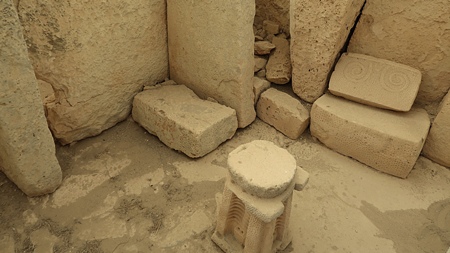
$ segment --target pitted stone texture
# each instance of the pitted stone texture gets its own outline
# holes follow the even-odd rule
[[[164,0],[110,1],[90,1],[86,2],[46,1],[44,5],[40,1],[30,0],[20,0],[19,5],[20,18],[28,48],[29,56],[34,67],[37,78],[50,83],[55,91],[55,100],[47,105],[48,114],[47,119],[54,135],[64,145],[87,137],[96,135],[125,119],[131,111],[132,99],[144,84],[155,84],[168,76],[167,36],[166,25],[166,5]]]
[[[266,67],[266,76],[267,80],[277,84],[285,84],[289,82],[291,78],[292,74],[292,69],[290,57],[290,52],[289,41],[282,37],[273,37],[273,43],[276,47],[271,53],[268,61]]]
[[[444,98],[441,103],[438,113],[433,123],[429,133],[428,137],[424,146],[423,152],[425,156],[438,163],[445,166],[450,167],[450,92]]]
[[[276,46],[270,42],[268,41],[256,41],[254,44],[254,54],[257,55],[265,55],[270,54],[270,53]]]
[[[290,1],[288,0],[255,0],[256,4],[255,24],[259,25],[263,25],[264,20],[269,20],[275,22],[280,25],[281,31],[287,34],[289,34],[290,19],[289,15]]]
[[[253,89],[255,96],[255,105],[260,97],[261,93],[270,88],[271,83],[264,78],[259,78],[261,77],[254,76],[253,81]]]
[[[55,155],[55,147],[54,142],[46,122],[37,82],[30,62],[17,13],[12,0],[0,1],[0,12],[3,16],[0,20],[0,148],[0,168],[6,175],[13,182],[24,192],[29,196],[36,196],[53,192],[60,185],[62,178],[61,170]]]
[[[449,17],[450,5],[447,0],[423,1],[401,1],[379,0],[367,0],[363,12],[350,41],[348,48],[349,52],[364,54],[404,64],[419,69],[423,75],[416,101],[423,103],[441,100],[450,88],[450,21]]]
[[[422,76],[420,71],[408,66],[390,61],[365,55],[350,53],[344,53],[341,57],[334,70],[329,83],[329,89],[331,93],[360,103],[391,110],[400,111],[409,111],[417,95],[421,81]]]
[[[296,160],[287,150],[283,149],[268,141],[258,140],[240,146],[230,153],[228,159],[228,164],[232,180],[244,190],[251,194],[261,198],[272,198],[277,196],[284,192],[293,180],[296,172]]]
[[[237,120],[235,110],[217,103],[201,100],[194,92],[183,85],[173,85],[147,90],[140,93],[135,97],[133,105],[133,119],[137,122],[152,134],[156,135],[162,142],[171,148],[178,150],[193,158],[201,157],[215,149],[223,142],[231,138],[234,134],[237,128]]]
[[[360,104],[327,94],[318,99],[313,105],[311,113],[311,134],[328,147],[344,155],[349,156],[373,168],[398,177],[405,178],[410,172],[419,156],[428,133],[430,122],[426,111],[419,109],[413,109],[409,112],[394,112]]]
[[[308,102],[313,102],[323,94],[327,86],[329,75],[340,51],[344,45],[351,29],[365,1],[361,0],[325,1],[291,0],[291,57],[293,70],[292,77],[292,84],[294,92],[301,98]]]
[[[257,104],[257,115],[260,119],[276,128],[278,130],[287,136],[292,139],[297,139],[304,131],[308,127],[310,119],[308,110],[302,105],[300,101],[283,92],[277,90],[272,88],[262,94]]]
[[[168,16],[167,20],[168,24],[170,75],[177,83],[186,85],[202,98],[212,97],[220,103],[235,109],[238,117],[239,127],[245,127],[254,121],[256,114],[253,101],[252,80],[254,73],[254,60],[253,56],[254,48],[253,22],[255,11],[255,0],[207,1],[190,1],[168,0],[167,5]]]

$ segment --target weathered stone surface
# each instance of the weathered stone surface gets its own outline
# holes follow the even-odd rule
[[[264,78],[262,78],[255,76],[253,79],[253,90],[255,95],[255,99],[254,103],[256,104],[262,92],[263,92],[269,88],[270,88],[271,83]]]
[[[289,34],[290,20],[289,14],[290,2],[289,0],[255,0],[256,4],[255,24],[262,25],[264,20],[270,20],[279,24],[282,32]]]
[[[254,44],[254,54],[257,55],[265,55],[270,54],[270,53],[276,46],[268,41],[256,41]]]
[[[264,68],[265,68],[266,65],[268,60],[266,56],[261,56],[255,55],[254,58],[255,61],[254,72],[257,72]]]
[[[262,140],[257,140],[240,146],[231,152],[228,157],[228,163],[231,179],[245,191],[260,198],[272,198],[277,196],[284,192],[293,180],[297,169],[295,158],[286,150],[279,147],[271,142]]]
[[[257,104],[257,115],[260,119],[276,128],[278,130],[287,136],[292,139],[297,139],[304,131],[308,127],[310,118],[308,110],[300,103],[300,101],[283,92],[277,90],[272,88],[262,94]]]
[[[266,66],[266,76],[267,80],[277,84],[285,84],[289,82],[291,78],[292,74],[292,69],[290,57],[290,51],[289,42],[285,38],[281,37],[273,37],[273,43],[276,47],[271,53],[268,62]]]
[[[55,155],[55,148],[53,139],[47,125],[36,79],[28,55],[16,10],[11,0],[0,1],[0,12],[3,16],[0,20],[0,168],[6,175],[13,182],[24,192],[30,196],[36,196],[53,192],[60,185],[62,178],[61,170]]]
[[[302,99],[309,102],[313,102],[322,95],[326,88],[330,72],[340,51],[344,45],[358,15],[365,1],[361,0],[325,1],[291,0],[291,58],[293,70],[292,77],[292,84],[294,92]]]
[[[220,144],[233,136],[238,126],[235,110],[219,104],[200,99],[193,91],[183,85],[174,85],[172,86],[162,86],[158,88],[147,90],[140,93],[134,98],[132,115],[134,120],[142,126],[152,134],[156,135],[162,142],[171,148],[178,150],[193,158],[204,156],[219,146]]]
[[[311,122],[310,129],[313,136],[318,138],[321,142],[330,148],[344,155],[349,156],[373,168],[398,177],[406,178],[413,167],[421,151],[428,133],[430,123],[427,112],[422,109],[413,109],[408,112],[395,112],[364,105],[327,94],[318,99],[313,105],[311,113]]]
[[[191,1],[167,0],[170,73],[171,79],[192,89],[202,98],[212,97],[220,103],[228,106],[236,110],[239,123],[239,127],[243,128],[253,122],[256,116],[253,103],[252,78],[254,74],[254,60],[253,56],[254,48],[253,22],[255,10],[255,0],[234,0],[225,2],[219,1]]]
[[[444,98],[441,103],[438,114],[435,119],[430,130],[429,134],[424,146],[423,152],[425,156],[438,163],[445,166],[450,167],[450,92]]]
[[[34,0],[20,0],[19,5],[19,14],[28,48],[29,55],[37,77],[51,84],[55,92],[55,101],[47,104],[47,119],[55,137],[64,145],[99,133],[127,117],[131,111],[132,99],[144,84],[155,84],[168,76],[168,68],[166,18],[166,5],[164,0],[139,0],[130,2],[115,0],[106,2],[102,1],[74,2],[48,1],[44,4]]]
[[[263,29],[269,34],[277,35],[279,32],[279,24],[275,22],[268,20],[264,20],[263,23]]]
[[[417,95],[421,81],[422,76],[420,71],[408,66],[390,61],[365,55],[350,53],[344,53],[336,65],[329,82],[329,91],[334,94],[357,102],[381,108],[389,109],[397,111],[409,111]]]
[[[450,21],[449,17],[450,5],[447,0],[425,1],[399,1],[377,0],[368,0],[352,37],[348,48],[348,52],[360,53],[401,63],[418,69],[422,71],[422,83],[419,90],[416,101],[423,103],[441,100],[450,88]]]

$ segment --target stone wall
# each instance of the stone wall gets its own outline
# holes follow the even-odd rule
[[[289,17],[290,1],[288,0],[255,0],[256,6],[255,25],[262,25],[264,20],[270,20],[275,22],[279,24],[281,29],[283,33],[288,34],[290,33],[290,15]]]
[[[108,1],[47,1],[43,4],[35,0],[21,0],[18,7],[19,17],[22,24],[30,58],[36,73],[36,77],[51,84],[55,92],[55,97],[46,104],[49,125],[54,135],[63,145],[97,134],[129,116],[134,95],[145,85],[151,85],[161,81],[168,77],[167,33],[166,28],[166,4],[164,0]]]

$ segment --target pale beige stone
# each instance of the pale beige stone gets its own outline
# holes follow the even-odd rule
[[[373,168],[398,177],[406,178],[410,172],[420,154],[429,130],[430,123],[428,115],[424,109],[413,109],[408,112],[394,112],[356,103],[345,99],[326,94],[317,100],[313,105],[311,113],[310,133],[328,147],[340,153],[353,158]]]
[[[46,82],[41,80],[37,80],[38,85],[42,102],[44,103],[45,102],[47,98],[51,97],[53,95],[54,97],[54,92],[52,87],[51,84],[50,84]]]
[[[255,105],[260,97],[261,93],[270,88],[271,83],[264,78],[262,78],[255,76],[253,79],[253,91],[255,95]]]
[[[434,161],[444,166],[450,167],[450,92],[444,98],[441,103],[439,111],[433,123],[431,128],[423,150],[424,155]]]
[[[289,34],[290,20],[290,15],[289,17],[290,9],[290,0],[255,0],[256,4],[255,24],[259,25],[263,25],[264,20],[270,20],[279,24],[282,32]]]
[[[55,91],[55,101],[47,104],[48,115],[47,119],[54,135],[63,145],[97,134],[123,120],[130,114],[133,96],[146,84],[156,84],[168,76],[168,65],[166,19],[166,5],[164,0],[140,0],[129,2],[116,0],[110,1],[67,2],[49,1],[43,3],[33,0],[20,0],[19,5],[19,13],[31,61],[34,67],[37,78],[50,83]]]
[[[263,29],[269,34],[271,34],[275,35],[279,33],[279,28],[280,30],[279,24],[270,20],[264,20],[263,23]]]
[[[254,72],[257,72],[261,70],[262,69],[264,69],[267,63],[268,59],[266,56],[261,56],[255,55],[254,58],[255,61]]]
[[[138,94],[134,99],[132,115],[134,120],[152,134],[156,135],[162,142],[171,148],[178,150],[193,158],[201,157],[212,151],[216,148],[223,142],[231,138],[234,134],[238,126],[235,110],[219,104],[200,99],[194,92],[183,85],[176,85],[172,86],[163,86],[159,88],[144,91]]]
[[[344,45],[365,0],[323,1],[291,0],[291,58],[293,70],[292,77],[292,84],[294,92],[301,98],[308,102],[313,102],[323,94],[327,86],[330,72],[337,58],[340,51]]]
[[[400,1],[378,0],[367,0],[363,12],[348,46],[348,52],[364,54],[397,62],[419,69],[422,73],[422,83],[419,90],[416,101],[423,103],[441,100],[450,88],[450,21],[449,17],[450,5],[447,0],[423,1]]]
[[[228,163],[231,179],[245,191],[260,198],[272,198],[277,196],[284,192],[293,180],[296,172],[296,160],[287,150],[283,149],[268,141],[258,140],[241,145],[229,154]]]
[[[253,122],[256,116],[252,87],[252,78],[254,74],[254,60],[253,56],[254,48],[253,22],[255,10],[255,0],[209,1],[191,1],[167,0],[170,73],[171,79],[190,88],[202,98],[212,97],[219,102],[236,110],[239,123],[239,127],[243,128]]]
[[[13,182],[25,193],[29,196],[35,196],[53,192],[60,185],[62,178],[61,170],[55,155],[55,147],[54,142],[46,122],[37,82],[27,52],[26,46],[16,10],[11,0],[0,1],[0,12],[3,16],[0,20],[0,168],[6,175]]]
[[[257,115],[260,119],[276,128],[276,129],[292,139],[297,139],[304,131],[308,127],[310,118],[308,110],[302,105],[300,101],[283,92],[277,90],[272,88],[263,93],[257,103]]]
[[[336,65],[331,77],[329,84],[329,91],[335,95],[339,96],[361,103],[381,108],[399,111],[409,111],[417,95],[421,81],[422,76],[420,71],[414,68],[401,64],[386,60],[365,55],[350,53],[344,53],[341,57]]]
[[[265,55],[270,54],[270,53],[276,46],[270,42],[268,41],[256,41],[254,44],[254,54],[257,55]]]
[[[291,78],[292,74],[292,68],[291,63],[290,52],[289,41],[284,38],[280,36],[280,37],[273,37],[273,43],[276,47],[271,53],[268,61],[266,67],[266,76],[267,80],[277,84],[285,84],[289,82]]]
[[[260,78],[264,78],[265,80],[266,74],[266,70],[264,69],[261,70],[256,73],[256,76]]]

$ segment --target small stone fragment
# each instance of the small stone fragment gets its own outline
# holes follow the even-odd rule
[[[264,78],[265,80],[266,74],[266,70],[264,69],[261,70],[256,73],[256,76],[260,78]]]
[[[263,20],[263,28],[268,34],[272,34],[275,35],[279,33],[279,25],[275,22],[269,20],[265,20],[264,22]]]
[[[255,41],[263,41],[264,39],[264,38],[258,35],[255,35]]]
[[[302,105],[300,101],[283,92],[277,90],[273,88],[270,88],[262,94],[257,104],[257,115],[260,119],[276,128],[278,130],[287,136],[292,139],[297,139],[304,131],[308,127],[310,118],[308,110]]]
[[[291,78],[292,74],[292,68],[290,58],[290,52],[289,41],[284,38],[280,37],[276,37],[273,39],[273,43],[277,47],[272,51],[266,66],[266,78],[271,82],[278,84],[285,84],[289,82]]]
[[[134,98],[132,115],[134,120],[152,134],[156,135],[161,141],[169,147],[180,151],[193,158],[202,157],[216,148],[223,142],[231,138],[234,134],[238,126],[235,110],[219,104],[200,99],[193,91],[183,85],[174,85],[172,86],[166,86],[141,92]]]
[[[254,72],[257,72],[262,69],[265,68],[266,65],[268,60],[267,57],[263,56],[254,55],[256,56],[254,56],[255,62]]]
[[[267,41],[256,41],[254,44],[254,54],[259,55],[265,55],[270,54],[271,50],[273,50],[276,46],[273,44]]]
[[[263,92],[269,88],[270,88],[271,83],[264,78],[260,78],[256,76],[254,76],[253,81],[253,89],[255,96],[255,104],[256,104],[262,92]]]

